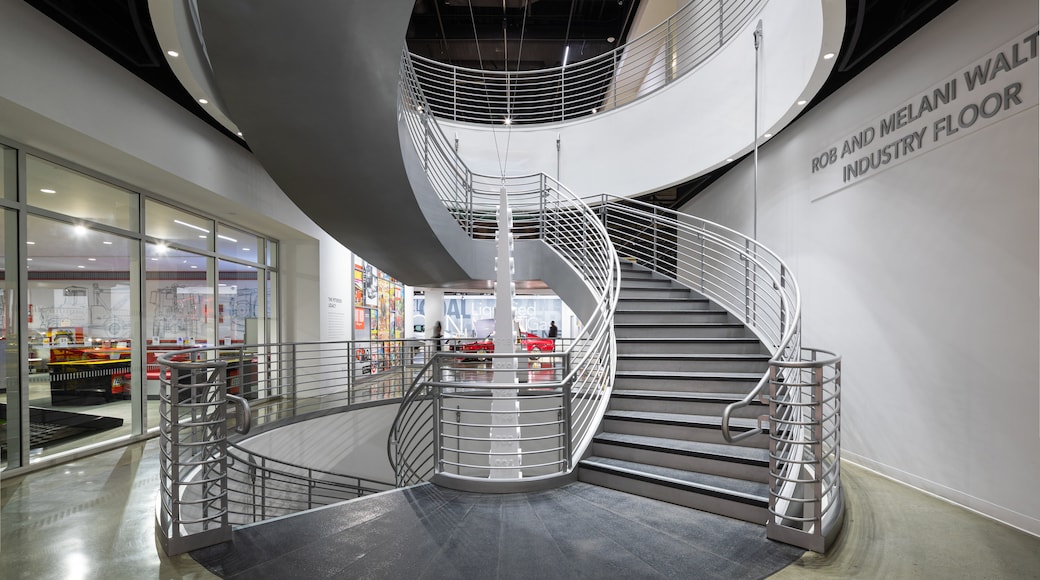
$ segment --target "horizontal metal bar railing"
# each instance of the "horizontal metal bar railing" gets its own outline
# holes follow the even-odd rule
[[[549,123],[582,117],[625,105],[653,93],[695,69],[723,46],[761,10],[766,0],[695,0],[686,4],[665,21],[638,37],[604,54],[577,62],[562,63],[561,67],[524,71],[491,71],[461,68],[411,54],[415,78],[425,96],[429,112],[438,118],[470,123],[523,124]]]
[[[823,553],[839,531],[843,522],[844,500],[840,482],[840,426],[841,358],[833,353],[817,349],[801,348],[797,361],[774,361],[770,368],[768,401],[770,406],[770,517],[767,523],[767,536],[773,539]]]
[[[245,435],[254,427],[267,430],[294,421],[374,404],[396,404],[434,349],[433,341],[405,340],[273,343],[228,347],[192,348],[164,354],[158,358],[160,389],[160,494],[157,510],[156,530],[165,549],[171,554],[228,540],[231,527],[390,488],[392,484],[297,464],[289,458],[268,456],[249,449],[247,443],[228,441],[228,426]]]

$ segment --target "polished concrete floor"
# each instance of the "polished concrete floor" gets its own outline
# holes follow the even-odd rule
[[[154,541],[153,516],[158,477],[157,443],[152,440],[21,476],[3,479],[0,500],[0,579],[77,579],[216,578],[189,556],[164,557]],[[1012,529],[849,464],[842,465],[848,508],[844,533],[826,556],[807,553],[777,573],[775,578],[981,578],[1004,579],[1040,578],[1040,538]],[[617,557],[604,547],[590,551],[606,560]],[[718,571],[706,570],[688,577],[711,577]],[[571,569],[567,577],[583,577],[582,568]],[[522,553],[516,557],[538,558],[540,554]],[[305,577],[294,574],[268,577]]]

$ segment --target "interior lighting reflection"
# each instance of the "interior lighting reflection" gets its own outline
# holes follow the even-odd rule
[[[799,106],[803,106],[808,102],[805,100],[800,100],[795,103]]]
[[[88,258],[88,261],[92,261],[93,262],[98,260],[95,258]]]
[[[166,51],[169,56],[174,57],[174,58],[179,57],[179,53],[177,51],[173,50]]]
[[[512,121],[513,120],[509,117],[506,117],[504,120],[504,124],[507,125],[511,125]]]
[[[88,230],[85,226],[81,225],[77,225],[75,226],[74,227],[74,233],[78,236],[85,236],[88,231]]]
[[[197,100],[199,103],[204,105],[209,103],[209,101],[208,100],[204,98],[201,98]]]
[[[103,241],[102,243],[105,245],[111,245],[114,243],[111,241]]]
[[[836,55],[832,52],[828,52],[823,55],[823,59],[828,60],[833,59]]]
[[[233,243],[237,243],[237,239],[232,238],[224,235],[218,234],[217,237],[224,240],[229,241]]]
[[[207,234],[211,232],[209,230],[199,226],[176,219],[172,221],[177,224],[197,230],[203,232]]]
[[[40,192],[48,194],[53,194],[57,193],[56,190],[48,188],[42,188],[41,187]]]
[[[767,139],[768,139],[772,137],[772,134],[770,133],[766,133],[762,136]]]
[[[242,251],[251,251],[251,248],[245,247],[244,248],[243,246]]]
[[[168,251],[168,246],[164,243],[160,243],[156,244],[156,249],[159,253],[164,254]]]
[[[81,269],[85,269],[87,267],[84,265],[77,265],[77,268]]]
[[[35,242],[33,241],[26,241],[27,245],[35,245]]]

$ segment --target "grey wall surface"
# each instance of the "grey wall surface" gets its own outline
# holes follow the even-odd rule
[[[843,457],[1035,534],[1040,534],[1040,439],[1038,237],[1038,144],[1037,3],[1027,0],[1000,2],[962,0],[769,142],[761,151],[758,200],[758,238],[789,261],[802,287],[804,344],[834,350],[843,355]],[[685,206],[684,211],[752,233],[753,168],[749,159]],[[976,67],[989,67],[985,85],[977,80]],[[946,93],[948,104],[936,98],[936,90]]]

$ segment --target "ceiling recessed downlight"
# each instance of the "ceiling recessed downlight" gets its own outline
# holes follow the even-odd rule
[[[48,194],[53,194],[57,193],[56,190],[48,188],[44,188],[40,189],[40,192]]]
[[[823,55],[823,60],[828,60],[833,59],[836,55],[832,52],[828,52]]]
[[[204,98],[201,98],[197,100],[201,104],[208,104],[209,102],[208,100]]]
[[[174,58],[179,57],[179,53],[177,51],[173,50],[168,50],[167,53],[169,56],[174,57]]]
[[[796,104],[799,106],[803,106],[808,102],[805,100],[798,100]]]
[[[772,134],[770,133],[766,133],[762,136],[767,139],[768,139],[772,137]]]

